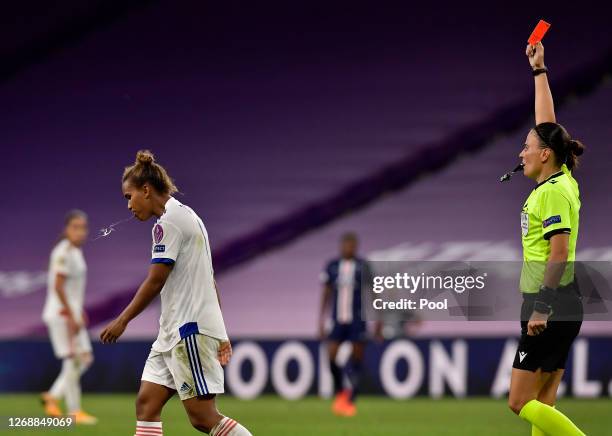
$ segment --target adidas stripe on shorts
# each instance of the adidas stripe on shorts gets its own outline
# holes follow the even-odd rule
[[[141,379],[150,382],[165,386],[177,391],[181,400],[186,400],[193,397],[210,394],[219,394],[224,392],[224,375],[222,367],[218,359],[218,349],[222,341],[202,334],[192,334],[182,339],[177,345],[167,352],[158,352],[151,350],[146,362]]]

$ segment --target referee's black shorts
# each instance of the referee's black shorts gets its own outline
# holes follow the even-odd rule
[[[533,311],[536,294],[523,294],[523,301],[521,311],[521,336],[512,368],[527,370],[534,372],[541,368],[542,372],[551,372],[565,368],[568,355],[573,342],[579,333],[582,324],[583,310],[580,294],[577,288],[573,284],[560,288],[557,300],[553,305],[553,312],[547,323],[547,327],[540,335],[532,336],[527,335],[527,323]]]

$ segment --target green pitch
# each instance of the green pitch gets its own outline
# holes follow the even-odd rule
[[[341,418],[333,416],[330,411],[330,402],[312,397],[297,401],[286,401],[274,396],[267,396],[251,401],[243,401],[230,397],[221,397],[218,401],[218,407],[223,413],[236,419],[245,425],[257,436],[345,435],[349,436],[364,435],[407,435],[498,436],[507,435],[530,436],[530,426],[508,410],[505,401],[484,398],[460,400],[451,399],[435,400],[418,398],[404,401],[397,401],[380,397],[361,397],[358,402],[358,415],[353,418]],[[100,418],[100,423],[93,427],[79,427],[69,435],[133,435],[135,422],[133,407],[135,395],[110,395],[85,395],[83,402],[84,409]],[[559,402],[558,407],[572,419],[590,436],[610,434],[610,412],[612,404],[610,400],[583,400],[567,399]],[[0,414],[5,424],[7,416],[42,416],[37,395],[10,394],[0,395]],[[170,436],[200,434],[189,425],[186,415],[178,399],[172,399],[165,408],[163,416],[164,434]],[[2,432],[4,426],[0,431],[7,435],[49,435],[67,434],[60,431],[12,431]]]

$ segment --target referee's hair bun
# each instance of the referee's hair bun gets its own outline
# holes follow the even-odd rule
[[[576,156],[579,156],[583,154],[585,147],[580,141],[576,140],[571,140],[569,144],[569,148],[570,152]]]
[[[146,165],[150,165],[154,163],[155,159],[153,153],[148,150],[141,150],[137,152],[135,164]]]

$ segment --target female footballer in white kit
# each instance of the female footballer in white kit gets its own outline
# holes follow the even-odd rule
[[[95,424],[97,419],[81,410],[81,396],[80,377],[89,368],[93,361],[92,347],[86,328],[87,318],[83,308],[86,283],[87,266],[81,248],[88,235],[87,215],[78,209],[67,213],[63,234],[51,253],[48,275],[47,295],[42,317],[47,326],[55,356],[62,361],[62,369],[50,390],[41,395],[45,411],[50,416],[61,416],[62,412],[59,406],[59,400],[64,398],[68,413],[75,416],[75,421],[80,424]]]
[[[171,196],[178,190],[163,167],[154,161],[154,156],[148,151],[138,151],[135,164],[124,169],[122,189],[130,210],[141,222],[155,216],[157,220],[152,229],[152,258],[148,274],[130,303],[117,318],[104,329],[100,336],[103,343],[115,343],[130,321],[145,309],[157,295],[161,293],[161,312],[159,333],[146,362],[136,403],[136,436],[162,435],[161,411],[164,405],[177,391],[194,428],[214,436],[235,436],[252,435],[249,431],[233,419],[221,415],[215,406],[215,395],[224,392],[224,376],[222,366],[228,362],[231,355],[231,347],[225,328],[214,278],[208,234],[201,219],[191,209]]]

